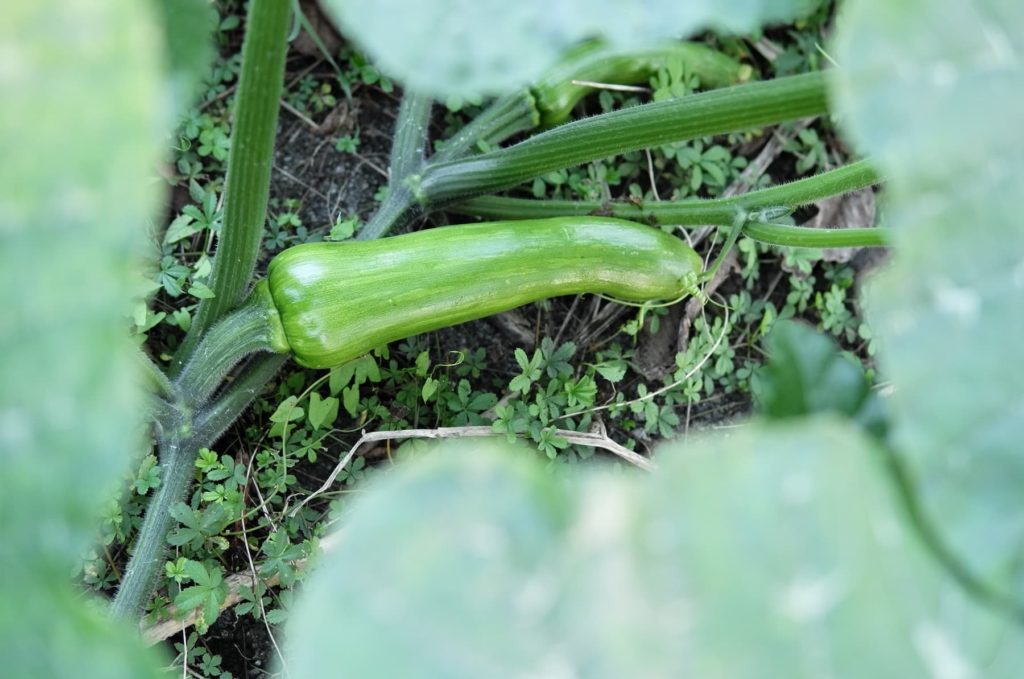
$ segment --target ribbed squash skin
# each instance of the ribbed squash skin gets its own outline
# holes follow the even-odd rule
[[[553,296],[590,292],[636,302],[679,299],[701,270],[701,259],[684,241],[650,227],[623,220],[595,217],[575,217],[486,223],[439,228],[373,241],[303,244],[284,251],[271,261],[268,273],[269,290],[290,348],[298,363],[315,369],[337,366],[385,343],[479,318]]]

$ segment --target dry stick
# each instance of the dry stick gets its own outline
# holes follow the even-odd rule
[[[651,93],[650,89],[642,86],[626,85],[585,80],[578,80],[574,79],[569,82],[575,85],[599,89],[632,93]]]
[[[558,346],[563,334],[572,318],[582,296],[583,295],[576,295],[573,300],[569,309],[554,338],[554,345]]]
[[[380,441],[416,438],[431,439],[478,438],[504,436],[505,434],[495,432],[491,426],[465,426],[461,427],[443,427],[432,429],[410,429],[364,433],[339,462],[326,481],[315,491],[289,512],[292,517],[306,504],[330,488],[338,476],[356,454],[357,450],[367,443]],[[640,455],[616,443],[601,433],[586,433],[559,429],[554,432],[572,443],[604,449],[639,467],[649,471],[654,469],[654,463]]]
[[[192,609],[181,620],[173,617],[161,620],[149,626],[141,626],[141,633],[145,643],[153,645],[189,628],[196,624],[201,614],[201,609]],[[220,606],[221,611],[234,606],[242,600],[241,590],[248,588],[256,591],[257,584],[261,582],[268,588],[276,586],[280,583],[278,574],[262,580],[251,572],[243,572],[233,574],[225,578],[228,594]],[[334,549],[339,539],[341,532],[337,531],[319,540],[321,552],[327,553]],[[308,564],[308,559],[300,559],[289,563],[298,570],[303,570]],[[166,610],[172,617],[178,611],[175,606],[169,606]]]
[[[303,113],[283,99],[280,99],[280,106],[290,113],[298,119],[312,131],[317,133],[320,126]]]
[[[532,330],[527,329],[528,322],[516,308],[508,311],[496,314],[487,318],[488,321],[515,343],[527,350],[532,350],[537,344]]]

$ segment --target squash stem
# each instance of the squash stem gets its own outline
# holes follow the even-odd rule
[[[423,169],[432,103],[432,98],[407,89],[401,102],[390,159],[388,194],[377,211],[357,235],[358,240],[372,240],[395,228],[402,226],[413,218],[417,202],[414,192],[410,187],[410,182]]]
[[[289,358],[282,354],[259,354],[252,358],[237,378],[228,385],[212,404],[208,405],[195,419],[193,439],[199,443],[200,447],[210,445],[220,437],[223,433],[245,410]]]
[[[726,257],[733,247],[738,239],[748,219],[748,214],[744,211],[739,211],[735,214],[734,219],[725,241],[712,265],[704,275],[706,280],[712,280],[715,276]]]
[[[849,228],[835,229],[802,227],[778,224],[769,224],[749,221],[741,228],[744,235],[754,240],[769,244],[781,246],[813,248],[878,247],[884,247],[890,244],[887,230],[883,228]]]
[[[469,123],[444,144],[431,160],[432,164],[454,161],[470,155],[476,150],[480,142],[490,145],[496,145],[515,134],[535,128],[539,123],[539,116],[533,96],[524,91],[499,97]]]
[[[390,170],[389,194],[369,222],[360,231],[357,240],[374,240],[407,223],[423,212],[419,196],[414,188],[417,184],[415,174],[434,164],[447,160],[453,160],[469,155],[480,142],[495,145],[517,133],[535,128],[539,119],[532,98],[528,93],[521,92],[498,99],[453,138],[429,161],[424,163],[421,149],[416,163],[405,162],[414,155],[403,150],[407,145],[398,134],[412,126],[402,120],[413,117],[418,111],[412,103],[406,108],[407,95],[400,110]],[[422,130],[425,136],[426,122],[424,118]],[[419,146],[426,146],[425,137]]]
[[[645,104],[569,123],[529,138],[515,145],[462,160],[430,165],[424,172],[420,188],[426,205],[436,207],[462,199],[504,189],[549,172],[629,151],[678,141],[755,128],[827,112],[827,75],[817,72],[736,86],[693,95],[674,100]]]
[[[879,448],[883,463],[889,473],[885,475],[890,480],[897,501],[901,506],[918,539],[942,567],[970,597],[993,610],[1013,618],[1019,623],[1024,623],[1024,606],[1017,600],[1000,592],[989,584],[968,566],[945,541],[922,507],[915,484],[906,465],[898,451],[885,441]]]
[[[177,375],[188,361],[208,328],[243,300],[258,256],[265,222],[280,95],[283,87],[284,67],[291,8],[290,0],[251,0],[242,52],[242,66],[235,106],[235,118],[230,147],[224,201],[224,221],[218,242],[210,286],[214,294],[212,298],[202,300],[188,332],[171,365],[171,376]]]
[[[197,410],[205,404],[231,369],[247,356],[259,351],[287,353],[287,345],[277,312],[269,295],[261,285],[246,304],[224,318],[207,332],[175,382],[176,389],[191,408]]]
[[[738,209],[750,211],[772,207],[796,208],[830,196],[839,195],[876,184],[881,178],[867,160],[862,160],[814,176],[728,198],[708,199],[693,199],[637,204],[622,202],[543,200],[489,196],[478,197],[446,207],[448,212],[488,219],[531,219],[564,216],[582,216],[591,215],[610,216],[653,224],[693,226],[708,225],[731,225]]]
[[[184,439],[174,432],[160,444],[161,462],[161,485],[149,504],[130,559],[111,609],[116,618],[135,619],[139,617],[156,587],[166,549],[166,537],[175,522],[168,511],[172,505],[184,499],[194,477],[194,465],[199,449],[211,445],[249,405],[275,375],[288,357],[281,354],[265,354],[256,357],[213,405],[197,416],[193,434]]]
[[[173,519],[169,512],[170,507],[184,497],[193,478],[193,469],[199,447],[173,438],[161,445],[161,484],[147,509],[134,549],[111,608],[112,614],[117,618],[134,619],[139,617],[153,590],[160,570],[166,547],[166,536],[172,525]]]
[[[136,356],[139,367],[139,372],[143,377],[145,387],[148,392],[167,401],[174,401],[177,397],[177,393],[166,374],[149,356],[141,347],[136,347]]]
[[[406,90],[401,101],[390,158],[389,177],[392,185],[401,183],[408,177],[420,171],[424,161],[428,139],[429,122],[433,101],[430,97],[411,90]]]

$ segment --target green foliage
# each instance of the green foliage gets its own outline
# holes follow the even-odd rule
[[[158,0],[155,4],[162,19],[166,42],[167,75],[165,81],[170,90],[168,100],[179,106],[183,106],[193,99],[208,70],[213,57],[213,42],[211,35],[218,20],[217,13],[209,3],[204,0]]]
[[[352,0],[330,0],[324,6],[385,71],[422,91],[441,96],[491,94],[510,90],[536,79],[578,41],[601,36],[616,44],[643,44],[659,38],[676,38],[708,27],[748,33],[767,20],[786,20],[810,11],[818,4],[815,0],[776,0],[685,3],[660,2],[625,8],[616,3],[563,2],[556,13],[542,0],[524,0],[513,4],[499,0],[482,0],[469,4],[449,1],[427,3],[410,0],[381,0],[370,5]]]
[[[882,411],[883,407],[877,394],[873,392],[862,365],[855,357],[841,352],[835,342],[805,325],[791,321],[783,321],[775,325],[765,341],[768,358],[763,367],[757,371],[753,387],[760,411],[772,419],[790,419],[816,413],[829,412],[845,416],[857,422],[875,436],[882,437],[886,431]]]
[[[195,510],[183,503],[172,506],[170,514],[182,525],[168,536],[168,541],[171,545],[186,547],[194,551],[206,548],[219,546],[221,552],[226,546],[226,542],[220,537],[220,533],[232,519],[223,504],[215,502],[202,511]]]
[[[332,85],[327,82],[319,82],[313,75],[307,75],[300,80],[295,89],[289,92],[286,99],[294,108],[303,113],[310,115],[319,115],[337,106],[337,100],[334,95]]]
[[[186,560],[183,570],[186,579],[192,581],[192,585],[183,589],[177,596],[174,601],[179,610],[184,612],[196,609],[201,609],[201,613],[196,629],[201,633],[205,633],[210,625],[216,620],[219,615],[221,605],[227,596],[227,586],[223,579],[223,573],[220,567],[216,565],[207,565],[196,561]]]
[[[461,445],[412,462],[377,483],[348,517],[337,551],[325,558],[292,616],[288,669],[302,676],[318,676],[343,665],[354,673],[415,677],[473,677],[572,673],[582,676],[676,676],[811,677],[832,670],[839,676],[925,676],[952,662],[969,676],[1014,677],[1023,651],[1014,641],[1014,623],[990,615],[956,589],[907,528],[870,444],[853,430],[830,420],[792,425],[755,426],[696,445],[667,447],[658,458],[664,468],[650,477],[581,471],[566,481],[547,475],[519,449],[496,450],[488,445]],[[385,637],[389,653],[379,652]]]
[[[889,219],[899,228],[897,261],[872,296],[876,328],[860,321],[850,267],[828,263],[812,251],[786,251],[783,276],[762,281],[760,262],[778,253],[745,238],[739,244],[741,274],[725,295],[728,312],[707,308],[672,373],[653,385],[635,370],[635,342],[664,323],[664,309],[644,310],[624,325],[626,346],[610,343],[596,350],[544,337],[536,350],[492,357],[478,346],[440,357],[432,340],[416,337],[318,376],[296,369],[256,408],[245,451],[199,450],[192,493],[169,510],[175,522],[153,615],[198,609],[204,635],[227,599],[225,575],[254,559],[259,577],[234,610],[277,625],[290,616],[291,592],[325,525],[323,505],[291,509],[309,490],[311,464],[334,458],[360,429],[485,425],[539,449],[543,473],[523,448],[463,464],[439,458],[402,472],[346,515],[344,545],[327,572],[349,580],[311,586],[325,594],[297,614],[297,659],[381,671],[480,676],[511,671],[615,676],[887,674],[1013,675],[1017,632],[965,599],[920,547],[868,444],[837,424],[761,426],[672,455],[654,479],[588,474],[569,486],[548,473],[592,454],[565,433],[607,426],[629,446],[654,436],[669,438],[688,425],[692,405],[756,388],[766,414],[786,419],[824,410],[846,414],[878,434],[877,403],[863,369],[824,336],[780,320],[805,315],[846,347],[871,356],[877,345],[886,377],[894,379],[895,444],[904,472],[899,500],[921,513],[930,548],[948,546],[960,579],[979,577],[995,599],[1020,599],[1019,423],[1021,380],[1008,366],[1012,338],[1024,335],[1019,301],[1021,240],[1011,197],[1020,193],[1018,113],[1022,12],[1006,1],[981,9],[946,2],[912,14],[875,0],[852,0],[850,37],[840,47],[840,99],[863,148],[881,157],[892,186]],[[169,77],[158,79],[157,32],[139,7],[70,4],[68,10],[6,8],[0,35],[16,57],[0,73],[0,143],[27,162],[0,174],[0,263],[18,294],[0,332],[0,447],[7,453],[0,508],[13,557],[1,563],[19,590],[0,596],[0,653],[18,675],[151,676],[153,663],[58,583],[75,557],[85,586],[110,591],[150,493],[165,481],[155,457],[136,445],[124,325],[169,357],[176,333],[192,328],[196,301],[213,299],[211,254],[222,229],[225,161],[229,154],[237,56],[225,55],[209,71],[201,104],[169,96],[181,117],[170,183],[189,199],[151,244],[153,266],[135,287],[127,275],[137,259],[131,241],[155,200],[143,167],[156,168],[157,94],[190,90],[206,69],[206,33],[216,22],[207,4],[191,1],[150,7],[166,19]],[[664,7],[658,26],[641,26],[636,15],[589,6],[585,20],[527,36],[532,25],[494,22],[459,40],[437,40],[487,4],[440,25],[418,66],[451,68],[495,86],[512,84],[595,25],[613,38],[700,24],[717,13],[749,24],[794,4],[779,1],[753,8]],[[746,167],[748,134],[665,145],[550,173],[532,182],[535,197],[605,200],[614,192],[647,202],[663,196],[719,196]],[[321,116],[356,86],[393,87],[361,54],[346,52],[335,80],[309,74],[286,98],[307,116]],[[301,202],[284,196],[274,203],[261,240],[268,252],[311,240],[351,238],[360,224],[356,215],[324,228],[303,224]],[[758,41],[775,75],[820,67],[827,7],[783,37]],[[324,503],[333,514],[347,507],[348,490],[373,480],[391,446],[351,458]],[[798,172],[818,171],[833,162],[828,126],[803,129],[785,148]],[[700,83],[679,63],[670,63],[649,82],[654,100],[689,96]],[[195,633],[178,646],[179,660],[204,676],[229,676]],[[240,7],[225,2],[216,35],[222,46],[237,38]],[[114,489],[120,467],[137,447],[118,499],[101,506],[97,489]],[[636,95],[602,91],[595,100],[603,111],[639,103]],[[541,48],[509,62],[499,52],[555,36]],[[409,40],[384,57],[399,64],[424,46]],[[920,18],[947,42],[940,51],[917,32]],[[379,654],[380,628],[409,653]],[[80,59],[83,26],[104,28],[86,37],[101,46]],[[434,4],[401,14],[413,24],[445,6]],[[758,343],[767,333],[770,361],[758,375]],[[359,12],[370,25],[398,0]],[[357,154],[359,133],[338,139],[338,150]],[[317,622],[342,611],[344,630]],[[396,458],[416,458],[421,447],[405,444]],[[391,21],[387,39],[401,38],[405,23]],[[400,611],[384,586],[403,588]],[[94,547],[82,553],[101,511]]]
[[[222,657],[211,652],[200,644],[199,634],[192,632],[186,638],[185,643],[177,642],[173,645],[179,654],[175,661],[187,665],[192,673],[205,679],[232,679],[232,674],[221,669]]]
[[[897,385],[892,399],[893,443],[913,480],[926,519],[969,570],[1001,597],[1011,597],[1019,611],[1024,604],[1024,513],[1019,492],[1024,476],[1020,455],[1024,426],[1024,373],[1018,367],[1020,337],[1024,337],[1024,297],[1021,293],[1024,240],[1018,205],[1024,182],[1019,162],[1024,146],[1019,124],[1024,86],[1024,5],[1008,0],[984,3],[936,2],[911,13],[905,6],[881,1],[851,0],[836,54],[843,66],[837,82],[837,100],[856,141],[877,158],[891,185],[886,215],[893,228],[897,257],[868,293],[869,315],[880,342],[879,359],[882,371]]]
[[[160,29],[146,2],[3,3],[0,7],[0,40],[4,54],[0,75],[0,145],[6,159],[0,166],[0,279],[6,292],[0,332],[0,421],[0,512],[5,547],[0,552],[0,656],[5,674],[18,677],[155,677],[160,658],[138,647],[122,627],[112,627],[91,601],[71,592],[66,580],[70,567],[94,535],[105,500],[113,490],[126,460],[143,456],[137,356],[123,329],[138,287],[133,269],[139,255],[139,229],[156,205],[157,194],[144,171],[158,162],[160,133],[163,126]]]
[[[302,545],[292,545],[286,532],[278,530],[272,533],[260,549],[266,558],[260,566],[260,575],[267,578],[277,577],[283,586],[288,587],[295,583],[297,576],[297,572],[293,563],[306,555]]]
[[[360,143],[360,139],[358,134],[354,135],[344,135],[338,138],[335,143],[335,149],[341,152],[353,154],[357,153]]]

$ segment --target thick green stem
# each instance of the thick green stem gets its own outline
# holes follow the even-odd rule
[[[206,333],[191,358],[175,381],[175,386],[191,408],[197,410],[205,404],[231,369],[246,357],[258,351],[287,353],[287,344],[278,314],[268,293],[264,295],[265,287],[259,287],[247,304],[223,318]]]
[[[839,195],[878,183],[880,177],[865,159],[857,162],[804,179],[728,198],[714,199],[692,199],[642,204],[588,201],[543,200],[482,196],[447,207],[446,211],[489,219],[530,219],[563,216],[579,216],[594,215],[611,216],[649,223],[677,225],[729,225],[739,208],[749,211],[773,207],[795,208],[830,196]]]
[[[211,405],[195,419],[193,440],[201,447],[211,445],[245,410],[289,358],[283,354],[261,354],[253,357],[237,379],[231,382]]]
[[[151,393],[147,395],[145,406],[147,414],[154,427],[153,434],[155,439],[164,440],[186,427],[190,426],[187,418],[189,410],[180,402],[170,401]]]
[[[207,400],[231,367],[251,351],[276,346],[263,335],[269,316],[249,305],[208,333],[213,325],[243,300],[258,256],[266,214],[280,94],[282,90],[291,5],[290,0],[250,0],[229,160],[225,192],[224,222],[218,243],[211,284],[215,296],[202,302],[172,366],[172,375],[178,376],[174,386],[188,402],[182,406],[182,422],[188,422],[186,407]],[[148,507],[130,562],[112,608],[116,616],[137,618],[150,596],[161,568],[167,534],[174,521],[168,509],[184,497],[192,479],[195,458],[200,447],[212,443],[213,438],[182,437],[176,426],[161,444],[162,484]]]
[[[443,205],[459,199],[501,190],[555,170],[629,151],[672,142],[759,127],[827,112],[826,74],[818,72],[716,90],[669,101],[646,104],[596,116],[564,125],[509,147],[467,159],[430,166],[425,170],[420,187],[423,202],[429,206]]]
[[[372,240],[405,223],[413,216],[412,208],[417,206],[415,195],[409,184],[423,168],[432,102],[430,97],[408,90],[403,97],[396,126],[389,167],[389,188],[387,196],[372,218],[358,233],[358,240]]]
[[[381,237],[392,230],[403,226],[411,221],[422,212],[415,199],[413,192],[406,186],[397,186],[391,185],[388,190],[388,194],[370,220],[361,228],[356,237],[357,240],[373,240]]]
[[[514,134],[534,128],[539,124],[539,116],[533,96],[527,90],[500,97],[445,143],[432,159],[432,163],[442,163],[457,160],[472,154],[481,141],[491,145],[498,144]]]
[[[875,247],[884,247],[889,245],[887,230],[883,228],[849,228],[835,229],[800,227],[787,225],[747,222],[742,229],[743,234],[757,241],[780,246],[816,248]]]
[[[161,446],[161,485],[149,505],[135,545],[133,553],[112,606],[112,612],[117,617],[133,619],[139,616],[152,593],[158,576],[161,571],[163,558],[166,548],[166,536],[172,525],[173,519],[169,512],[169,508],[184,497],[193,478],[194,464],[199,446],[173,439]]]
[[[224,221],[218,243],[210,286],[215,297],[202,300],[188,333],[177,353],[172,368],[172,374],[177,374],[188,361],[206,330],[243,300],[259,253],[266,214],[280,95],[283,86],[284,66],[291,12],[290,0],[251,0],[242,52],[242,67],[235,104],[235,114],[224,197]]]
[[[196,418],[193,434],[184,440],[173,435],[161,443],[161,485],[150,502],[131,557],[112,607],[113,612],[117,617],[136,618],[141,614],[155,587],[160,573],[166,548],[166,537],[174,522],[169,512],[170,507],[185,497],[193,477],[195,460],[199,449],[211,445],[250,404],[274,376],[288,357],[280,354],[264,354],[254,358],[239,378],[232,383],[215,403]]]
[[[430,97],[411,90],[406,90],[401,101],[390,158],[389,175],[391,184],[400,184],[408,177],[419,172],[422,168],[425,156],[428,139],[429,122],[433,101]]]

